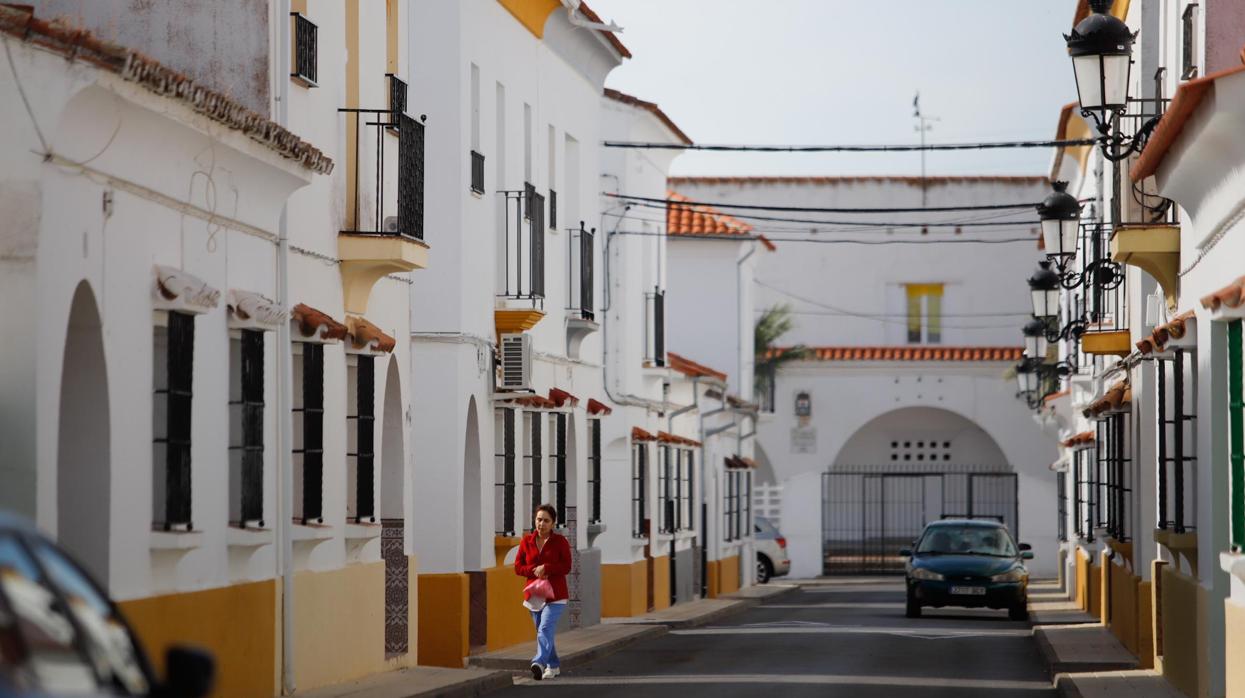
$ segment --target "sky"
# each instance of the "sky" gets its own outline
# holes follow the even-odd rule
[[[602,18],[624,27],[619,37],[635,56],[611,73],[605,85],[656,103],[697,143],[812,145],[841,144],[902,144],[919,142],[912,100],[918,90],[923,113],[937,118],[926,138],[931,143],[1053,139],[1061,106],[1076,99],[1075,83],[1061,32],[1069,31],[1076,0],[591,0],[590,5]],[[855,174],[912,175],[921,173],[921,154],[768,154],[687,152],[674,161],[671,175],[832,175]],[[1048,174],[1053,151],[1045,149],[928,153],[927,174]]]

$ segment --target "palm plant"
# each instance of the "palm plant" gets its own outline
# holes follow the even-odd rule
[[[768,409],[773,410],[773,401],[772,396],[778,370],[785,364],[808,357],[809,349],[804,344],[780,349],[777,342],[795,327],[791,306],[786,304],[779,304],[766,309],[757,320],[754,329],[754,388],[758,401]]]

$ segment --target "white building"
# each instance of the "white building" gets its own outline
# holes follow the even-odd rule
[[[404,542],[409,471],[404,423],[409,404],[406,347],[392,338],[407,335],[409,278],[403,274],[427,263],[418,221],[404,206],[418,202],[418,178],[397,175],[422,136],[390,99],[392,74],[404,60],[403,4],[293,3],[294,19],[277,4],[138,15],[123,3],[36,2],[42,16],[63,15],[101,33],[149,40],[127,48],[11,7],[0,7],[6,65],[0,83],[4,129],[0,139],[0,208],[7,225],[0,262],[0,306],[5,317],[29,317],[33,331],[0,340],[0,462],[0,506],[27,514],[85,564],[110,591],[157,660],[171,642],[195,642],[215,652],[223,695],[264,695],[313,687],[415,662],[404,621],[414,620],[414,563]],[[371,126],[355,134],[340,108],[374,108],[371,120],[403,121],[400,131]],[[373,178],[377,138],[390,156],[379,185]],[[205,47],[198,31],[228,36]],[[166,42],[186,21],[185,42]]]
[[[918,533],[926,520],[946,515],[992,516],[1005,521],[1038,555],[1031,568],[1038,576],[1055,574],[1057,546],[1052,506],[1055,478],[1048,468],[1057,453],[1033,422],[1008,373],[1020,356],[1018,330],[1031,310],[1022,280],[1037,257],[1037,223],[1032,209],[864,214],[841,211],[852,208],[911,208],[1036,203],[1049,191],[1045,177],[692,177],[670,179],[672,191],[747,222],[774,243],[774,252],[757,252],[751,313],[781,304],[791,305],[797,326],[782,342],[811,348],[805,360],[789,364],[779,374],[769,415],[762,414],[756,451],[760,480],[783,485],[782,529],[791,550],[793,576],[894,567],[896,550]],[[692,309],[742,293],[729,266],[743,256],[735,250],[719,265],[724,271],[688,287]],[[736,328],[722,328],[717,317],[686,315],[682,331],[695,337],[727,332],[716,344],[744,343]],[[760,213],[794,220],[775,222],[749,219],[747,210],[729,209],[729,204],[830,208],[840,212]],[[884,499],[893,503],[885,519],[875,509]],[[1009,239],[1001,244],[964,244],[964,240]],[[861,516],[877,514],[861,529]]]

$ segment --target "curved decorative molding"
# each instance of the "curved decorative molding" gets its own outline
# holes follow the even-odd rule
[[[288,318],[288,312],[280,305],[259,293],[236,289],[231,289],[228,294],[227,307],[229,311],[228,324],[230,328],[266,331],[274,331]]]
[[[203,314],[213,309],[218,305],[221,292],[197,277],[174,267],[156,265],[155,270],[156,279],[153,290],[154,308],[158,310],[166,310],[194,314]]]
[[[347,323],[350,340],[348,348],[351,353],[356,353],[374,355],[386,354],[393,351],[396,345],[396,341],[394,337],[387,334],[376,325],[360,316],[347,316]]]
[[[301,303],[293,308],[290,319],[297,333],[297,341],[317,343],[334,343],[345,338],[348,332],[347,326],[335,320],[327,314],[309,306]]]

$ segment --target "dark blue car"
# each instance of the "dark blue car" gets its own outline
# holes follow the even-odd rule
[[[984,607],[1007,610],[1012,620],[1027,620],[1027,589],[1029,574],[1022,561],[1034,558],[1027,544],[1016,544],[1005,526],[997,522],[978,520],[944,520],[928,523],[912,550],[902,550],[900,554],[909,557],[906,567],[907,596],[906,615],[910,618],[920,617],[922,607]]]

